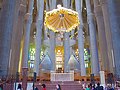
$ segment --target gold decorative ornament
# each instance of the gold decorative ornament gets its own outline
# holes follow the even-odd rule
[[[55,32],[69,32],[74,29],[80,24],[78,16],[78,13],[77,12],[70,9],[69,9],[62,7],[61,6],[61,5],[56,6],[58,7],[58,9],[54,9],[51,11],[46,12],[45,19],[45,23],[44,23],[46,27],[50,28],[49,29],[54,31]]]

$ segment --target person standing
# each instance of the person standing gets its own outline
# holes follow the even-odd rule
[[[35,90],[39,90],[36,86],[35,89]]]
[[[18,90],[22,90],[22,87],[20,83],[19,82],[17,89]]]
[[[96,90],[104,90],[103,86],[100,86],[100,83],[97,83],[97,85]]]
[[[61,90],[61,88],[60,84],[57,84],[56,86],[57,90]]]
[[[42,90],[46,90],[46,85],[44,84],[42,84]]]
[[[84,90],[90,90],[90,85],[87,85],[86,89]]]
[[[3,90],[1,84],[0,86],[0,90]]]

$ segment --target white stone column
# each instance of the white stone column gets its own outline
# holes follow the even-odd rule
[[[94,2],[94,10],[96,18],[98,29],[98,37],[99,43],[100,53],[102,64],[101,62],[102,66],[101,64],[101,70],[108,71],[109,71],[109,66],[108,62],[109,62],[108,58],[107,49],[106,37],[105,33],[105,29],[103,16],[101,6],[99,5],[99,1],[97,0],[93,0]]]
[[[15,13],[14,19],[15,17],[13,28],[12,38],[11,45],[11,59],[10,57],[11,60],[9,62],[9,75],[16,75],[16,71],[17,73],[19,66],[18,68],[19,64],[20,52],[20,47],[21,43],[20,45],[22,38],[23,30],[24,20],[24,16],[26,13],[26,5],[23,3],[26,1],[22,2],[19,0],[15,3],[17,4],[15,10],[16,8]]]
[[[91,56],[91,60],[92,74],[96,75],[94,76],[99,75],[99,66],[98,53],[97,43],[96,36],[96,31],[94,23],[93,14],[91,10],[90,1],[91,0],[86,0],[87,16],[89,27],[90,38],[90,42]]]
[[[33,4],[34,2],[33,1],[35,0],[30,0],[28,11],[25,16],[25,22],[24,35],[24,40],[23,53],[23,68],[28,68],[28,52],[29,46],[30,32],[32,20]]]
[[[52,31],[50,31],[50,40],[49,38],[50,42],[50,58],[53,64],[52,71],[55,71],[56,69],[56,65],[55,61],[56,63],[55,59],[56,61],[55,54],[55,33]]]
[[[81,76],[86,76],[86,71],[84,57],[84,41],[83,28],[83,21],[82,16],[81,5],[81,1],[77,0],[75,2],[76,6],[75,4],[76,8],[77,13],[78,11],[80,22],[80,26],[78,26],[78,46],[79,56],[80,64]]]
[[[70,56],[70,45],[69,41],[70,37],[69,39],[69,33],[67,32],[65,33],[64,34],[64,72],[67,72],[68,70],[68,63]],[[63,0],[63,6],[67,8],[68,6],[69,8],[67,0]]]
[[[45,25],[44,29],[45,27],[44,34],[44,40],[47,40],[48,39],[47,32],[48,34],[48,29]],[[46,1],[46,11],[50,10],[49,9],[48,5],[48,1]]]
[[[39,69],[40,59],[41,45],[42,33],[43,25],[43,21],[44,7],[44,0],[38,0],[37,4],[38,2],[38,7],[37,5],[38,9],[38,16],[36,22],[36,35],[35,42],[36,48],[35,52],[36,50],[35,55],[35,62],[34,66],[35,72],[36,72],[38,77],[39,73]]]
[[[9,61],[11,58],[11,51],[10,53],[11,49],[11,40],[13,29],[15,10],[16,0],[3,0],[2,4],[2,8],[0,12],[0,77],[4,76],[2,77],[6,78],[7,74],[8,75]]]
[[[114,75],[116,75],[116,79],[120,79],[120,41],[119,43],[120,39],[120,11],[118,7],[120,6],[120,1],[118,0],[109,0],[111,1],[107,0],[107,4],[109,11],[110,25],[112,37],[113,49],[114,50],[111,50],[112,55],[112,59],[114,71]]]
[[[102,8],[104,21],[105,29],[106,38],[107,44],[107,51],[108,49],[107,53],[108,52],[109,66],[109,70],[112,74],[114,72],[113,67],[112,68],[113,65],[113,61],[112,63],[113,59],[112,61],[112,55],[111,51],[113,50],[112,47],[113,49],[112,42],[111,30],[110,25],[110,21],[109,17],[110,19],[107,5],[107,0],[100,0],[100,4]]]
[[[64,33],[64,72],[68,72],[68,68],[69,70],[68,66],[68,62],[70,58],[70,51],[69,38],[69,33],[67,32],[68,33]]]
[[[23,56],[22,54],[23,58],[23,64],[22,68],[23,72],[22,70],[23,81],[22,82],[23,90],[26,90],[27,88],[27,81],[28,71],[27,73],[28,69],[28,55],[29,47],[30,33],[31,28],[32,18],[33,6],[34,0],[30,0],[29,4],[28,11],[25,16],[25,22],[24,35],[24,41],[23,52]]]
[[[55,54],[55,33],[54,32],[50,30],[50,58],[53,64],[53,66],[52,70],[55,71],[56,67],[56,63],[54,62],[56,62],[55,59],[56,61]],[[50,4],[50,10],[57,8],[56,7],[56,0],[52,0]]]
[[[44,33],[44,40],[47,40],[48,38],[47,34],[48,32],[48,28],[47,27],[43,27],[45,28]],[[46,7],[46,11],[50,10],[49,9],[48,5],[48,1],[46,1],[46,5],[45,5]]]

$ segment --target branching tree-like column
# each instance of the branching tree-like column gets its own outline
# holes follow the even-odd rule
[[[11,43],[11,52],[10,50],[11,56],[9,64],[10,66],[9,65],[9,70],[8,74],[11,75],[15,75],[16,71],[17,73],[18,67],[18,63],[17,65],[19,58],[18,60],[19,56],[19,53],[18,55],[19,51],[18,48],[20,44],[17,42],[20,42],[21,40],[18,41],[18,39],[21,39],[19,38],[21,37],[16,37],[20,34],[18,33],[19,31],[17,29],[17,27],[18,15],[19,9],[20,1],[17,1],[15,7],[14,19],[13,22],[14,22],[13,27],[13,31],[11,31],[15,34],[12,34]],[[16,49],[17,49],[17,50],[16,51]],[[15,67],[17,68],[14,68]],[[17,40],[16,40],[16,39],[17,39]]]
[[[98,53],[97,44],[96,35],[96,31],[94,23],[93,14],[91,10],[90,1],[91,0],[86,0],[87,16],[89,26],[90,38],[90,42],[91,56],[91,60],[92,74],[96,75],[94,76],[99,75],[99,66]]]
[[[50,58],[53,64],[52,70],[55,71],[56,67],[56,63],[55,62],[56,58],[55,57],[55,33],[52,31],[50,31]],[[55,7],[56,9],[56,0],[51,0],[50,6],[50,10],[54,9]]]
[[[11,39],[13,30],[13,26],[14,22],[13,23],[14,19],[15,11],[16,0],[3,0],[2,4],[2,8],[0,12],[0,51],[1,49],[0,54],[0,77],[6,77],[8,74],[9,63],[11,58]]]
[[[111,66],[113,66],[112,53],[111,51],[113,51],[112,40],[111,32],[110,23],[109,14],[107,4],[107,0],[100,0],[100,4],[102,8],[104,21],[105,29],[106,38],[107,44],[107,46],[108,50],[107,48],[108,52],[109,66],[109,70],[112,74],[114,72],[113,69],[113,67]]]
[[[28,69],[28,52],[29,46],[30,32],[32,20],[32,18],[33,6],[34,0],[29,0],[29,4],[28,11],[25,16],[25,27],[24,31],[25,29],[24,34],[25,32],[24,36],[24,40],[23,53],[23,68],[22,66],[23,74],[23,83],[22,81],[23,90],[26,90],[27,88],[27,81],[28,71],[27,73]]]
[[[35,65],[34,63],[35,67],[35,73],[36,71],[38,77],[39,73],[39,69],[40,59],[41,45],[42,34],[43,22],[44,8],[44,0],[37,0],[38,2],[37,1],[38,5],[37,8],[38,6],[38,16],[36,22],[36,30],[37,28],[36,32],[36,36],[35,41],[36,47],[35,60]]]
[[[44,34],[44,40],[48,40],[48,35],[47,37],[48,29],[45,25],[44,29],[45,27]],[[50,10],[49,9],[48,5],[48,1],[46,1],[46,11]]]
[[[69,39],[70,41],[69,37],[69,33],[67,32],[65,32],[64,35],[64,72],[67,72],[68,70],[68,63],[70,56],[70,46]],[[69,0],[63,0],[63,6],[66,8],[70,7],[68,5],[69,2],[66,2]]]
[[[120,4],[120,1],[118,0],[106,0],[107,2],[107,4],[109,11],[110,25],[112,37],[113,46],[113,50],[111,50],[112,56],[112,60],[113,64],[114,72],[116,76],[116,79],[120,79],[120,41],[119,43],[120,39],[120,17],[119,19],[120,15],[120,11],[119,13],[120,10],[116,8],[118,8]]]
[[[44,40],[48,40],[48,35],[47,37],[48,29],[49,28],[45,27],[44,34]]]
[[[101,70],[108,71],[109,71],[109,66],[108,61],[109,63],[108,59],[107,48],[106,38],[105,31],[104,21],[101,7],[99,4],[99,1],[97,0],[93,0],[94,2],[94,10],[96,18],[98,29],[98,36],[99,40],[100,54],[102,63],[100,64],[102,64],[101,69]]]
[[[81,4],[81,0],[75,0],[76,8],[77,13],[78,11],[80,22],[80,26],[78,26],[78,44],[79,56],[80,64],[81,76],[86,76],[86,71],[84,57],[84,41],[83,28],[83,21],[82,17]]]
[[[70,40],[71,42],[72,40],[75,41],[74,38],[74,32],[76,31],[73,30],[69,33],[71,34],[70,37],[71,35]],[[71,44],[70,47],[70,58],[73,53],[73,50]]]
[[[19,16],[18,16],[17,26],[16,27],[18,31],[21,33],[19,37],[20,40],[20,47],[19,48],[20,51],[19,51],[20,56],[23,53],[23,48],[22,48],[23,47],[23,40],[24,38],[23,38],[24,36],[22,36],[22,33],[23,33],[24,29],[23,28],[24,27],[24,17],[26,13],[26,10],[27,8],[26,8],[26,0],[23,1],[23,0],[21,0],[20,4],[21,3],[19,7]],[[18,72],[21,72],[22,71],[21,68],[22,68],[22,61],[23,61],[22,58],[20,58],[18,63],[19,63],[19,66],[18,67],[20,68],[18,71]],[[17,27],[19,27],[18,29]],[[22,49],[22,50],[21,49]]]

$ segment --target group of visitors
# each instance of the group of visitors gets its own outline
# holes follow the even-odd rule
[[[106,87],[101,86],[100,83],[97,83],[97,85],[96,84],[91,84],[91,83],[87,85],[83,84],[83,88],[84,90],[120,90],[120,88],[117,88],[116,87],[114,89],[111,84],[107,84],[107,86]],[[60,84],[58,84],[56,85],[56,90],[61,90],[61,87]],[[46,85],[44,84],[41,85],[42,88],[42,90],[46,90]],[[21,84],[18,84],[17,90],[23,90],[21,89],[22,87],[21,87]],[[35,89],[34,90],[39,90],[38,87],[35,87]],[[2,90],[1,88],[0,90]],[[32,90],[33,90],[33,89]]]
[[[61,88],[60,84],[57,84],[56,87],[57,89],[55,90],[61,90]],[[46,85],[44,84],[42,84],[42,90],[46,90]],[[37,90],[38,90],[38,89],[37,88]]]
[[[56,90],[61,90],[61,88],[60,84],[57,84],[56,86]],[[22,90],[22,88],[21,84],[18,84],[17,90]],[[44,84],[40,85],[42,86],[42,90],[46,90],[46,85]],[[38,87],[37,88],[36,86],[34,90],[39,90]]]
[[[91,84],[87,84],[89,85],[83,87],[84,90],[114,90],[114,89],[111,84],[107,85],[107,87],[104,87],[99,84],[101,83],[97,83],[97,85],[93,84],[89,83]]]

